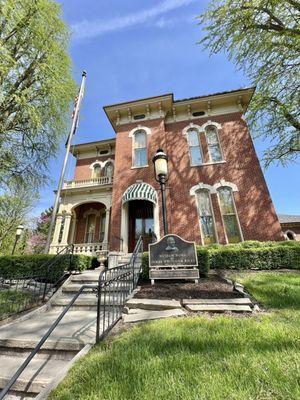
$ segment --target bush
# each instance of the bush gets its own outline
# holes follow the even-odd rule
[[[219,269],[248,269],[252,268],[263,269],[277,269],[281,268],[300,269],[300,246],[289,246],[278,244],[278,246],[241,248],[228,248],[225,246],[221,249],[209,251],[209,262],[210,268]]]
[[[35,255],[9,256],[4,256],[0,257],[0,277],[7,278],[20,278],[26,276],[36,276],[45,277],[49,268],[50,273],[50,280],[54,281],[60,278],[64,271],[83,271],[91,267],[91,257],[84,255],[75,255],[63,254],[58,256],[45,254],[37,254]],[[51,260],[53,260],[53,264],[51,264]]]
[[[300,269],[300,243],[291,241],[277,242],[246,241],[236,244],[230,244],[226,245],[214,244],[206,246],[197,246],[198,266],[200,273],[206,275],[210,269],[259,269],[263,270],[268,269]],[[142,268],[141,279],[149,279],[149,258],[148,253],[144,253],[142,260]]]

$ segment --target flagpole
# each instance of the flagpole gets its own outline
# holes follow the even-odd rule
[[[63,183],[70,150],[72,139],[75,133],[77,126],[80,106],[84,92],[86,77],[86,71],[83,71],[81,84],[78,96],[78,100],[74,110],[72,124],[68,138],[66,144],[66,151],[63,163],[61,172],[58,186],[55,199],[50,225],[48,233],[47,240],[44,253],[45,251],[46,255],[49,251],[51,242],[52,234],[55,223],[58,210],[59,202]]]

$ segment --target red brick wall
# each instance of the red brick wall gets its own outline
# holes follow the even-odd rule
[[[143,125],[151,129],[151,135],[147,135],[148,143],[148,168],[132,169],[132,139],[128,133],[142,122],[122,126],[118,128],[116,143],[115,166],[111,228],[111,240],[113,235],[120,236],[121,214],[121,202],[122,196],[126,189],[137,180],[143,180],[158,189],[159,185],[155,182],[152,162],[152,158],[158,147],[162,147],[169,157],[169,177],[167,193],[167,203],[169,231],[179,235],[188,240],[201,241],[197,210],[195,197],[190,195],[190,188],[200,182],[213,185],[222,179],[237,185],[239,191],[234,194],[238,215],[245,240],[282,240],[281,228],[276,215],[246,124],[242,118],[241,113],[192,120],[194,124],[201,125],[210,119],[221,124],[222,128],[219,132],[219,138],[226,163],[211,165],[191,167],[186,137],[182,134],[182,130],[188,125],[189,121],[178,122],[165,125],[163,119],[144,121]],[[212,200],[219,239],[221,243],[225,243],[225,236],[220,212],[216,195],[212,195]],[[162,230],[161,211],[160,207],[160,226]],[[203,146],[204,154],[208,150]],[[160,194],[158,203],[161,204]]]
[[[92,170],[90,166],[93,162],[98,161],[104,162],[108,159],[114,159],[114,155],[108,155],[106,156],[96,157],[81,159],[77,159],[75,168],[74,179],[76,180],[80,180],[91,179],[92,175]],[[103,175],[103,169],[101,172],[102,172]]]

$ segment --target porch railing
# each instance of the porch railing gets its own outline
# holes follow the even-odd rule
[[[102,176],[102,177],[90,179],[80,180],[73,180],[65,181],[63,187],[63,189],[67,189],[83,187],[94,186],[109,185],[113,183],[113,177],[106,176]]]
[[[102,250],[108,250],[108,243],[106,242],[102,242],[100,243],[85,243],[73,244],[73,250],[74,254],[96,255],[96,252]],[[60,252],[62,248],[66,247],[63,245],[57,244],[59,245],[51,245],[50,250],[52,254],[55,254]]]

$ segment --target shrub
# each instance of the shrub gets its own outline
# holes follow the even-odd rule
[[[209,251],[207,248],[203,247],[197,246],[198,268],[200,273],[201,274],[205,275],[208,273],[209,269]]]
[[[144,252],[142,256],[142,265],[140,277],[143,280],[148,280],[149,278],[149,254],[148,252]]]
[[[64,271],[83,271],[91,267],[91,257],[84,255],[75,255],[63,254],[59,256],[44,254],[37,254],[35,255],[9,256],[4,256],[0,257],[0,277],[7,278],[14,278],[26,276],[36,276],[45,277],[49,268],[50,274],[50,280],[53,281],[57,280],[62,275]],[[53,260],[53,264],[51,264],[51,260]]]

